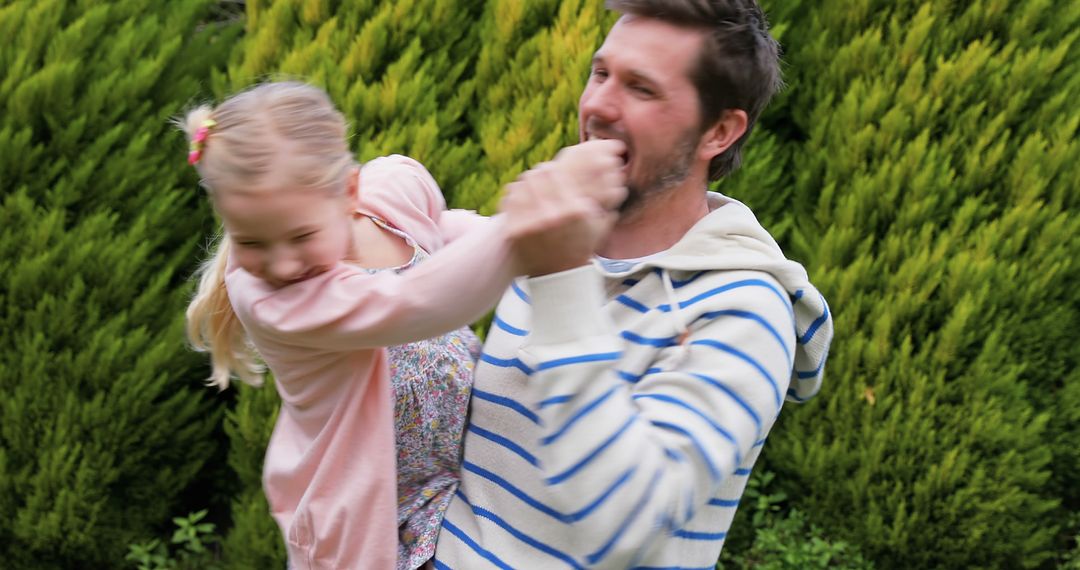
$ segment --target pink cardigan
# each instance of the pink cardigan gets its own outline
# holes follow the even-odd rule
[[[367,162],[360,173],[361,212],[384,219],[414,238],[423,249],[435,253],[429,260],[399,275],[387,271],[371,275],[341,262],[323,275],[276,290],[238,267],[230,267],[225,280],[230,300],[249,337],[273,373],[282,404],[265,458],[264,486],[273,516],[283,531],[291,565],[297,569],[394,568],[397,538],[393,401],[384,347],[441,335],[471,322],[492,308],[511,281],[509,247],[496,222],[484,224],[471,212],[447,211],[439,187],[423,166],[411,159],[396,155]]]

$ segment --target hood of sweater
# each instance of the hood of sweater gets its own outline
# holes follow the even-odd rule
[[[634,263],[608,263],[600,265],[600,269],[607,277],[620,278],[651,268],[661,274],[672,310],[670,312],[680,332],[686,332],[687,326],[674,292],[669,271],[705,271],[750,270],[768,273],[782,285],[791,300],[795,324],[796,348],[793,371],[787,395],[789,401],[803,402],[816,394],[821,385],[825,363],[833,334],[833,322],[826,300],[810,282],[805,269],[800,263],[787,259],[775,240],[761,225],[751,210],[742,203],[714,192],[708,192],[708,201],[711,212],[696,223],[683,238],[667,250]]]

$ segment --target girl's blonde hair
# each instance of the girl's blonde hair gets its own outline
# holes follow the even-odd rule
[[[195,166],[210,197],[237,190],[254,191],[259,188],[323,189],[332,193],[344,192],[348,175],[357,164],[347,144],[347,124],[323,90],[307,84],[295,82],[274,82],[261,84],[234,95],[215,108],[203,105],[193,109],[178,124],[191,141],[200,128],[209,126]],[[229,238],[222,229],[213,253],[197,271],[198,289],[187,309],[187,335],[194,349],[210,353],[212,373],[207,382],[221,389],[227,388],[233,375],[252,385],[261,385],[264,369],[228,299],[224,279],[229,253]],[[286,179],[269,179],[271,175]]]

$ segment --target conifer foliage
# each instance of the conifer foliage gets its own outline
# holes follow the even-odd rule
[[[184,346],[182,324],[186,277],[204,228],[188,213],[195,202],[194,182],[184,167],[184,142],[164,146],[161,141],[174,139],[169,117],[200,89],[211,65],[228,54],[220,48],[229,34],[213,28],[196,31],[208,9],[208,2],[163,3],[141,0],[94,3],[47,0],[15,0],[0,7],[0,161],[0,469],[0,565],[6,568],[115,568],[129,544],[150,535],[177,507],[177,498],[195,478],[216,445],[210,435],[221,417],[206,391],[190,379],[201,365]]]
[[[858,545],[881,568],[1034,567],[1051,563],[1062,512],[1077,507],[1078,352],[1074,332],[1080,324],[1079,265],[1080,147],[1076,140],[1080,94],[1080,5],[1075,2],[881,2],[866,0],[832,0],[795,7],[785,24],[790,90],[781,113],[794,125],[787,211],[794,221],[789,250],[806,263],[833,307],[837,333],[820,399],[783,415],[765,455],[770,468],[782,476],[796,505],[829,530]]]
[[[577,102],[592,56],[615,17],[597,0],[199,0],[194,2],[13,0],[0,8],[0,62],[0,513],[0,559],[9,568],[117,568],[128,545],[168,529],[170,519],[205,507],[176,501],[213,468],[205,459],[226,444],[231,477],[213,489],[231,496],[219,561],[234,569],[284,567],[282,542],[261,491],[262,458],[279,403],[271,383],[224,396],[197,387],[206,370],[184,347],[180,328],[191,268],[216,224],[184,159],[184,140],[167,123],[191,103],[221,97],[266,78],[300,78],[324,87],[351,122],[357,158],[404,153],[428,165],[453,205],[492,213],[503,184],[577,139]],[[747,147],[743,168],[716,188],[750,205],[792,257],[805,263],[833,309],[837,332],[821,395],[809,404],[788,406],[769,439],[757,470],[776,474],[767,509],[806,518],[775,519],[778,530],[811,527],[859,552],[877,568],[1052,568],[1073,545],[1080,521],[1080,352],[1073,338],[1080,325],[1080,143],[1080,3],[1074,1],[762,0],[784,49],[787,87],[764,114]]]

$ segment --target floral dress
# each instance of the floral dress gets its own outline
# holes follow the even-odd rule
[[[395,401],[395,434],[397,454],[398,522],[399,536],[397,570],[415,570],[433,558],[440,527],[445,511],[459,484],[462,455],[462,438],[472,384],[474,363],[479,355],[480,342],[467,326],[443,336],[388,348],[388,358]],[[401,273],[429,256],[411,237],[381,220],[371,217],[377,225],[405,240],[415,253],[410,261],[398,267],[366,270],[372,273],[389,270]]]

